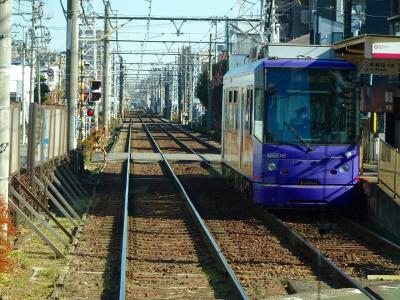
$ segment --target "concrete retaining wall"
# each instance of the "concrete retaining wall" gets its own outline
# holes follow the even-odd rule
[[[393,193],[382,184],[369,184],[369,188],[367,202],[368,208],[367,206],[368,217],[370,221],[383,229],[392,235],[397,239],[400,240],[400,199],[393,199]]]

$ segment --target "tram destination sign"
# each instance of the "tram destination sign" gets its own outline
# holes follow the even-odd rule
[[[360,73],[365,74],[385,75],[398,74],[400,73],[400,59],[398,63],[396,60],[378,59],[363,59],[360,65]]]

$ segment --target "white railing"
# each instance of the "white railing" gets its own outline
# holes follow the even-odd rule
[[[392,147],[385,142],[381,140],[379,149],[378,172],[378,177],[379,181],[392,191],[395,197],[400,197],[400,151]]]

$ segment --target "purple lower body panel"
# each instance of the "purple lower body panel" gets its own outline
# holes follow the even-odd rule
[[[256,204],[272,207],[292,208],[295,207],[322,207],[326,206],[332,208],[338,208],[352,205],[354,197],[355,189],[355,185],[276,185],[257,183],[253,183],[253,190],[254,200]]]

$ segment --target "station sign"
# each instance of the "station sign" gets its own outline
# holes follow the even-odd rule
[[[372,58],[377,58],[396,59],[400,59],[400,42],[382,42],[380,43],[372,43],[372,50],[371,54]]]
[[[50,69],[47,69],[46,74],[49,76],[54,76],[54,70],[52,68],[48,68]]]
[[[360,73],[363,74],[387,75],[392,75],[399,74],[400,72],[400,60],[397,62],[396,60],[380,59],[363,59],[360,65]]]

